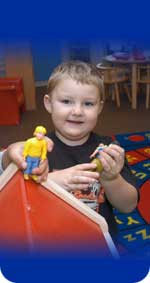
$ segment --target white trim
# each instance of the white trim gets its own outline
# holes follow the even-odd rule
[[[52,192],[59,197],[86,216],[94,222],[98,224],[100,228],[101,229],[110,251],[110,252],[115,259],[119,259],[120,258],[119,254],[111,237],[108,231],[108,225],[104,217],[103,217],[92,209],[87,206],[87,205],[83,203],[57,184],[48,178],[46,182],[42,183],[43,186],[47,189]]]
[[[4,170],[3,171],[2,163],[3,155],[4,151],[0,151],[0,176],[2,174]]]
[[[3,172],[1,176],[0,177],[0,192],[3,188],[9,181],[14,175],[18,170],[18,167],[13,163],[11,163]]]
[[[105,233],[103,234],[107,243],[109,248],[112,255],[115,259],[119,259],[120,257],[118,252],[112,239],[108,231],[107,233]]]
[[[1,270],[1,267],[0,269],[0,282],[3,283],[16,283],[14,281],[10,281],[5,277],[4,276]]]

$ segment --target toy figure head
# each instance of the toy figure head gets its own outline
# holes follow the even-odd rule
[[[45,127],[41,126],[37,126],[34,131],[33,135],[37,137],[37,139],[42,139],[47,132]]]

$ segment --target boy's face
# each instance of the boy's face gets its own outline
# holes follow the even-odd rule
[[[51,114],[57,136],[65,143],[69,145],[79,145],[84,143],[88,138],[90,133],[94,128],[96,124],[98,116],[102,109],[102,104],[100,103],[100,99],[99,90],[96,86],[92,85],[78,83],[73,80],[68,78],[61,81],[55,88],[50,97],[46,94],[44,98],[44,103],[47,111]]]

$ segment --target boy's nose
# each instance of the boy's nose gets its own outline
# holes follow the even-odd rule
[[[76,115],[81,115],[83,111],[82,108],[82,106],[77,104],[78,105],[74,105],[74,107],[72,109],[72,113]]]

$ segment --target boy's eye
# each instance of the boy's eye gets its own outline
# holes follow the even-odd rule
[[[87,106],[93,106],[94,104],[94,103],[90,101],[86,101],[85,104]]]
[[[62,103],[67,104],[71,103],[71,100],[67,99],[65,99],[61,101]]]

